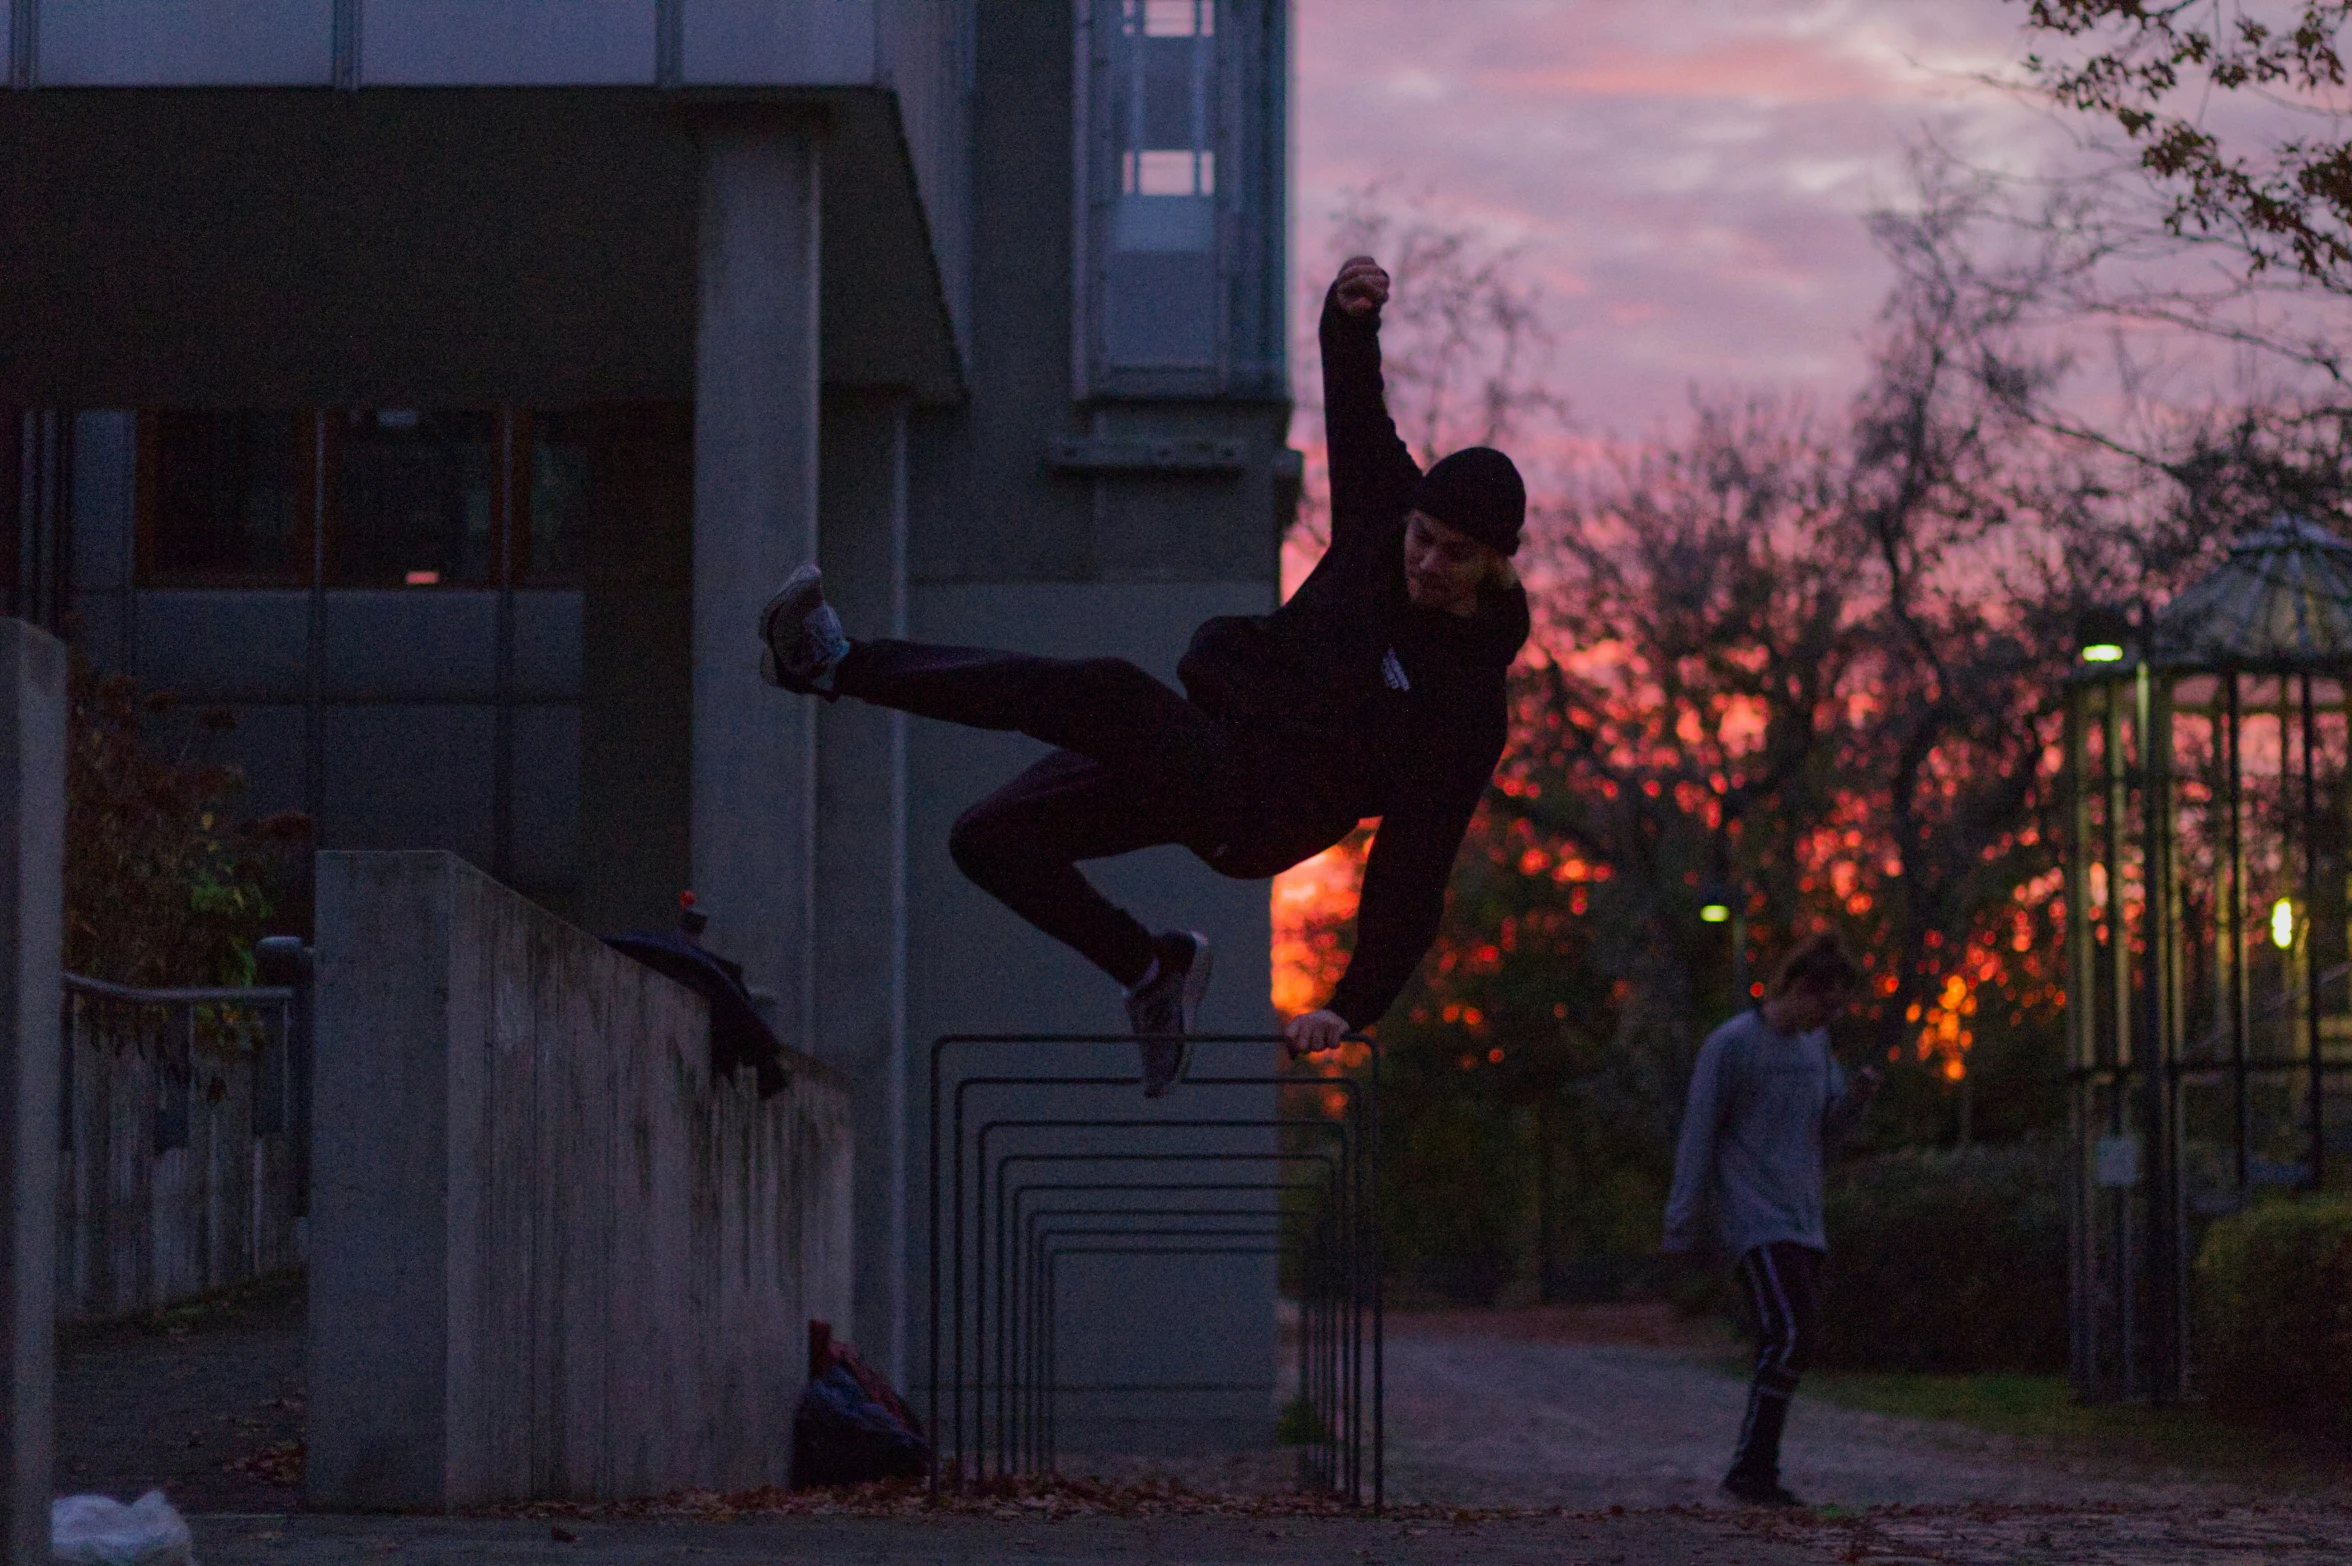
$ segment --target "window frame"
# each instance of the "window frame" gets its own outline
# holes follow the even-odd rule
[[[185,410],[191,412],[292,413],[298,427],[291,490],[295,498],[295,561],[282,571],[162,568],[157,559],[160,493],[161,415],[183,409],[141,408],[135,417],[133,506],[135,590],[295,590],[437,592],[497,592],[503,589],[576,590],[583,586],[584,569],[540,574],[532,570],[533,480],[537,426],[553,409],[503,406],[420,410],[427,412],[488,414],[492,420],[491,569],[485,580],[420,583],[340,577],[336,569],[337,545],[346,524],[340,490],[345,421],[352,414],[384,411],[376,408]]]
[[[301,546],[317,536],[321,484],[317,483],[319,422],[312,410],[168,408],[137,409],[133,419],[133,581],[135,589],[307,589],[314,584],[318,552]],[[224,414],[285,414],[295,419],[296,433],[288,489],[293,498],[293,561],[279,571],[236,568],[217,570],[166,569],[157,562],[157,547],[162,431],[161,414],[182,412]]]
[[[1072,386],[1074,400],[1249,398],[1287,400],[1288,0],[1215,0],[1216,71],[1211,91],[1216,100],[1214,242],[1215,356],[1208,367],[1146,367],[1113,363],[1106,344],[1107,268],[1123,173],[1121,128],[1111,122],[1117,98],[1111,84],[1124,0],[1073,0]]]

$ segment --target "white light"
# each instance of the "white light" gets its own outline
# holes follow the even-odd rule
[[[2295,913],[2290,899],[2281,898],[2274,905],[2270,914],[2270,932],[2274,945],[2283,950],[2293,947],[2295,936]]]

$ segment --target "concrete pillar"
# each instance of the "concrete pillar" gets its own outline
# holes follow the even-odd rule
[[[48,1528],[53,1452],[53,1370],[63,838],[65,817],[66,657],[61,643],[22,621],[0,618],[0,1028],[0,1269],[0,1344],[6,1345],[7,1375],[0,1387],[0,1566],[45,1566],[50,1559]]]
[[[822,707],[818,712],[816,1006],[818,1053],[850,1077],[857,1126],[855,1193],[857,1246],[854,1324],[842,1324],[872,1363],[903,1384],[906,1372],[907,1147],[906,926],[906,716],[847,701]],[[835,392],[825,395],[822,432],[821,555],[829,595],[852,635],[904,635],[906,622],[907,400],[897,393]]]
[[[743,964],[749,986],[777,996],[774,1018],[787,1043],[808,1046],[814,996],[810,978],[816,721],[811,702],[767,688],[760,679],[757,621],[762,604],[794,566],[817,553],[819,415],[819,145],[807,123],[728,118],[703,127],[693,506],[693,647],[690,851],[693,884],[711,912],[708,944]]]
[[[580,924],[595,932],[669,928],[676,917],[675,896],[692,882],[689,835],[692,760],[693,616],[692,522],[693,441],[690,409],[666,405],[615,412],[596,432],[584,561],[580,841],[589,850],[581,855]]]

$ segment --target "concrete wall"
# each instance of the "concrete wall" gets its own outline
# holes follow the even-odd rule
[[[871,1363],[896,1379],[907,1373],[904,1275],[909,1247],[902,1194],[912,1176],[905,1122],[907,1075],[906,716],[848,701],[811,707],[817,726],[813,1046],[853,1082],[858,1141],[856,1183],[858,1266],[855,1320],[844,1325]],[[829,598],[860,635],[905,635],[906,411],[904,398],[831,390],[823,407],[819,536]]]
[[[186,1008],[127,1007],[83,995],[75,999],[64,1057],[64,1142],[60,1157],[56,1254],[58,1319],[99,1319],[148,1310],[303,1264],[303,1248],[280,1004],[268,1006],[243,1032],[201,1022],[191,1029]]]
[[[846,1087],[832,1070],[795,1053],[789,1089],[762,1104],[748,1075],[712,1080],[703,1003],[445,855],[429,853],[322,854],[318,874],[318,1020],[310,1337],[309,1495],[314,1505],[440,1509],[524,1497],[626,1497],[697,1485],[737,1488],[784,1481],[810,1317],[844,1320],[850,1298],[850,1130]]]
[[[752,108],[631,88],[400,88],[345,93],[200,90],[0,92],[0,277],[0,401],[26,407],[450,408],[686,399],[695,395],[700,134]],[[870,87],[756,95],[759,109],[823,121],[823,373],[830,382],[904,385],[943,403],[962,390],[949,293],[894,95]]]
[[[1272,1257],[1093,1255],[1063,1266],[1056,1338],[1065,1390],[1056,1427],[1062,1449],[1158,1453],[1265,1445],[1272,1432],[1275,1272]],[[1079,956],[1039,933],[963,878],[946,852],[947,831],[962,810],[1045,752],[1027,738],[916,722],[909,733],[909,950],[910,1134],[915,1175],[904,1192],[916,1245],[906,1273],[918,1348],[927,1351],[928,1065],[932,1039],[949,1032],[1122,1032],[1126,1026],[1118,987]],[[912,596],[914,633],[930,641],[1004,644],[1057,657],[1110,649],[1168,680],[1194,624],[1210,615],[1264,608],[1264,589],[1246,583],[1175,586],[1009,584],[917,587]],[[1219,877],[1183,848],[1165,847],[1084,867],[1096,884],[1153,928],[1200,930],[1212,939],[1216,964],[1200,1030],[1225,1034],[1272,1030],[1267,885]],[[1107,1133],[998,1132],[990,1155],[1029,1150],[1266,1153],[1275,1145],[1271,1129],[1186,1127],[1204,1119],[1261,1119],[1275,1112],[1271,1088],[1184,1086],[1154,1102],[1133,1089],[989,1087],[966,1095],[970,1119],[1116,1117],[1156,1123]],[[967,1075],[1133,1073],[1136,1057],[1123,1045],[971,1051],[949,1061],[944,1087]],[[1197,1180],[1257,1176],[1263,1166],[1219,1170],[1204,1161],[1138,1169],[1090,1162],[1060,1178]],[[1193,1075],[1263,1075],[1275,1067],[1272,1047],[1203,1046],[1195,1050]],[[928,1356],[919,1352],[907,1379],[924,1383]],[[1148,1385],[1189,1390],[1111,1391]],[[1139,1195],[1129,1205],[1167,1205]]]
[[[916,638],[1064,655],[1123,655],[1169,682],[1193,628],[1210,615],[1266,612],[1276,601],[1277,496],[1273,473],[1289,411],[1279,400],[1078,402],[1073,383],[1073,6],[999,2],[983,5],[975,68],[970,405],[952,412],[916,411],[910,437],[909,628]],[[908,1138],[912,1151],[904,1227],[915,1241],[905,1269],[913,1384],[927,1375],[928,1065],[931,1040],[950,1031],[1113,1031],[1126,1026],[1116,985],[964,880],[946,851],[956,815],[1044,752],[1029,739],[913,722],[907,737]],[[1064,1268],[1058,1339],[1066,1378],[1102,1390],[1065,1396],[1058,1428],[1062,1446],[1161,1450],[1263,1444],[1271,1438],[1275,1273],[1271,1258],[1097,1256]],[[1215,943],[1216,974],[1202,1026],[1221,1033],[1271,1029],[1267,885],[1226,880],[1172,846],[1085,867],[1097,884],[1154,928],[1201,929]],[[974,1090],[976,1116],[1111,1115],[1165,1122],[1124,1136],[1126,1146],[1248,1152],[1271,1147],[1271,1131],[1181,1129],[1183,1121],[1271,1115],[1271,1089],[1184,1087],[1158,1102],[1095,1090]],[[1057,439],[1078,434],[1231,441],[1248,454],[1239,473],[1058,473],[1048,457]],[[1047,1072],[1134,1071],[1132,1054],[1042,1049],[959,1066],[973,1075],[991,1066]],[[1247,1075],[1271,1069],[1271,1051],[1219,1046],[1196,1052],[1195,1073]],[[1185,1383],[1195,1391],[1134,1394],[1108,1387]],[[1205,1166],[1175,1165],[1166,1178],[1218,1178]]]
[[[44,1566],[49,1561],[48,1512],[52,1474],[56,1144],[62,915],[66,660],[61,644],[19,621],[0,618],[0,1356],[0,1566]]]

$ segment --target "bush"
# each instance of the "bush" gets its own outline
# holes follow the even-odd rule
[[[2339,1440],[2352,1436],[2352,1202],[2338,1197],[2266,1203],[2211,1224],[2194,1266],[2198,1314],[2197,1381],[2215,1413],[2306,1435]]]
[[[1825,1219],[1830,1255],[1824,1272],[1819,1363],[1837,1368],[1950,1372],[2061,1370],[2066,1363],[2068,1283],[2061,1162],[2047,1145],[2030,1142],[1947,1151],[1906,1150],[1860,1160],[1837,1175],[1827,1195]]]
[[[167,693],[142,694],[126,676],[96,674],[77,653],[72,662],[68,733],[64,959],[71,972],[133,986],[253,984],[253,944],[277,919],[270,891],[300,874],[308,844],[309,822],[291,814],[240,824],[230,819],[244,782],[237,770],[158,749],[154,729],[177,705]],[[232,727],[228,712],[203,714],[205,729]]]

